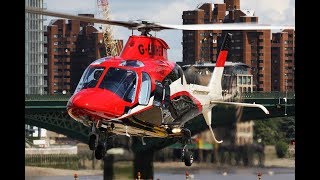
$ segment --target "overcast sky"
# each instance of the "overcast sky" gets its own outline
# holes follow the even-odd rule
[[[112,20],[132,20],[143,19],[157,22],[165,24],[182,24],[182,13],[183,11],[196,9],[196,7],[204,2],[223,3],[223,0],[206,0],[208,1],[200,0],[152,0],[109,0],[110,16]],[[259,23],[265,24],[286,25],[295,25],[295,0],[240,0],[240,9],[251,9],[255,11],[255,15],[259,17]],[[97,0],[44,0],[48,10],[72,14],[87,13],[97,14]],[[169,58],[172,61],[182,61],[182,30],[168,30],[166,31],[157,32],[157,37],[164,39],[168,44],[170,48],[168,52]],[[121,27],[113,27],[114,38],[119,39],[123,39],[125,43],[131,34],[131,30]],[[46,23],[47,24],[53,17],[48,17]],[[134,34],[138,35],[140,33],[136,31]]]

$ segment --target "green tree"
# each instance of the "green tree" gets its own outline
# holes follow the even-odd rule
[[[280,127],[281,122],[281,118],[269,118],[271,119],[259,120],[254,121],[254,138],[255,140],[262,139],[261,144],[266,145],[275,145],[275,143],[284,137],[284,132],[281,131],[279,127]]]
[[[281,119],[280,126],[280,131],[283,132],[284,132],[285,140],[288,144],[290,141],[290,140],[295,139],[295,117],[285,117]]]
[[[272,118],[261,120],[255,120],[254,123],[254,138],[255,140],[262,139],[261,143],[264,145],[274,145],[279,141],[283,141],[287,143],[291,142],[289,141],[295,138],[295,118],[293,117],[279,117],[277,118]]]
[[[283,141],[278,141],[280,142],[277,142],[275,146],[276,152],[278,157],[281,158],[285,157],[286,153],[287,155],[288,147],[288,143],[287,143]]]

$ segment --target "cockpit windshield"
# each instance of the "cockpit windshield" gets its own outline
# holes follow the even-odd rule
[[[96,86],[99,79],[99,78],[104,70],[105,69],[104,67],[90,66],[84,71],[84,72],[81,78],[75,91],[75,93],[81,90],[82,89],[88,88],[92,88]]]
[[[99,86],[99,88],[106,89],[116,94],[124,100],[128,102],[133,102],[135,98],[136,86],[137,80],[137,76],[135,72],[134,71],[117,68],[110,67],[107,72]]]

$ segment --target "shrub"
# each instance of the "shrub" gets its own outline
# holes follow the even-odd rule
[[[288,150],[288,145],[287,143],[283,141],[278,141],[280,142],[277,142],[275,147],[276,149],[277,156],[280,158],[283,158],[286,154]]]

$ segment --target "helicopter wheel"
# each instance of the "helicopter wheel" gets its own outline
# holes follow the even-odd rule
[[[89,144],[88,142],[89,146],[89,149],[92,150],[96,150],[98,143],[98,137],[100,137],[96,134],[91,134],[89,137]]]
[[[184,155],[183,160],[186,166],[191,166],[193,162],[193,157],[192,152],[188,151],[186,151]]]
[[[188,150],[186,146],[188,145],[185,145],[182,150],[181,157],[182,161],[184,162],[186,166],[191,166],[193,162],[193,156],[192,152]]]
[[[95,158],[99,160],[104,158],[106,153],[106,147],[105,143],[99,143],[97,147],[96,146],[95,154]]]

